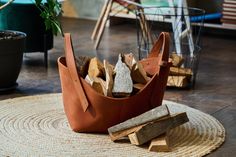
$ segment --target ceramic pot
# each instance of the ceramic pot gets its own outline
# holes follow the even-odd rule
[[[25,44],[26,34],[22,32],[6,30],[7,31],[0,31],[0,91],[5,91],[13,89],[17,86],[16,80],[18,78],[22,63],[23,54],[25,46]]]

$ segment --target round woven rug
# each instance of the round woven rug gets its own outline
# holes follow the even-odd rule
[[[144,157],[163,156],[189,156],[204,156],[220,146],[223,142],[225,138],[225,128],[213,117],[198,110],[176,103],[168,101],[164,101],[163,103],[168,105],[171,113],[181,112],[186,111],[190,121],[183,125],[174,129],[170,132],[172,147],[172,151],[167,153],[163,153],[149,152],[146,146],[139,147],[132,145],[127,141],[116,143],[112,142],[107,135],[76,133],[70,130],[65,114],[64,115],[63,106],[61,98],[61,94],[46,94],[48,95],[31,96],[11,99],[0,101],[0,156],[35,156],[33,157],[40,156],[72,156],[76,157],[89,156],[93,157],[98,156],[102,157],[111,156],[117,157],[126,156]]]

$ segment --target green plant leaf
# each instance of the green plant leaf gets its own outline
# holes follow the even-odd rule
[[[58,16],[62,13],[61,5],[55,5],[53,9],[54,9],[55,15]]]
[[[56,0],[47,0],[47,3],[43,3],[42,0],[35,0],[36,5],[40,11],[40,16],[43,18],[46,30],[51,30],[55,36],[56,35],[59,33],[63,36],[63,33],[61,25],[59,19],[58,21],[58,16],[63,12],[61,8],[61,4]]]

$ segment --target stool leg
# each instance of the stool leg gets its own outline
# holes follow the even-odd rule
[[[98,30],[101,26],[102,21],[104,17],[106,11],[109,3],[109,1],[113,1],[111,0],[105,0],[105,3],[103,7],[100,15],[98,19],[95,27],[92,34],[91,39],[94,40],[96,39],[98,32]]]
[[[48,65],[48,56],[47,43],[47,36],[48,35],[44,34],[44,64],[47,69]]]
[[[97,49],[100,43],[102,36],[103,35],[106,23],[109,16],[109,14],[111,10],[113,1],[111,0],[110,0],[108,4],[107,9],[106,11],[100,27],[97,37],[94,48]]]

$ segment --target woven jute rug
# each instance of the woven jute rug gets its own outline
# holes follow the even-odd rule
[[[23,157],[28,156],[32,157],[41,156],[46,157],[50,156],[67,157],[71,156],[78,157],[88,156],[95,157],[104,157],[109,156],[116,157],[137,156],[144,157],[155,156],[159,157],[164,156],[204,156],[220,146],[223,142],[225,138],[225,129],[214,117],[192,108],[176,103],[168,101],[164,101],[163,103],[168,105],[171,113],[181,112],[186,111],[190,120],[191,121],[175,129],[170,132],[172,147],[172,152],[164,153],[149,152],[146,146],[139,147],[132,145],[127,141],[116,143],[112,142],[107,135],[76,133],[72,131],[69,126],[65,115],[63,109],[61,94],[46,94],[48,95],[31,96],[11,99],[0,101],[0,156],[18,156]]]

